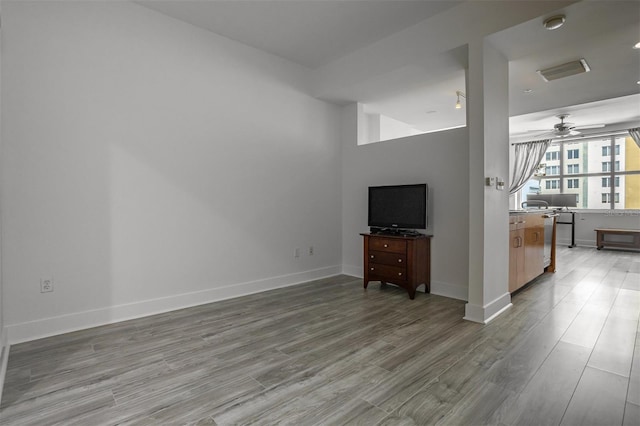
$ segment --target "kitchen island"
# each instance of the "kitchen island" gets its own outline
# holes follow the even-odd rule
[[[556,242],[556,219],[557,215],[553,210],[541,209],[525,210],[511,211],[509,217],[509,291],[514,292],[545,272],[555,272]]]

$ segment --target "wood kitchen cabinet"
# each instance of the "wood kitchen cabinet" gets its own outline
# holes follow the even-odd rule
[[[544,218],[539,214],[531,214],[526,216],[524,231],[525,279],[525,283],[529,282],[544,272],[543,258],[544,242]]]
[[[530,213],[532,214],[514,215],[510,215],[509,220],[509,291],[513,292],[518,289],[544,272],[544,219],[541,214]]]
[[[526,283],[524,280],[525,276],[525,262],[524,235],[524,229],[525,221],[523,217],[519,216],[510,216],[509,221],[509,236],[510,240],[509,255],[509,292],[512,292],[516,290]]]
[[[430,292],[430,235],[410,236],[390,235],[360,234],[364,237],[364,288],[366,289],[370,281],[388,282],[400,286],[408,291],[410,299],[414,299],[417,287],[424,284],[426,293]]]

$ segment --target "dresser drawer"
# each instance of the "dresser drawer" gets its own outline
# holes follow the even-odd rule
[[[379,251],[386,252],[399,253],[406,254],[406,241],[400,239],[382,238],[374,237],[376,238],[370,238],[369,245],[369,249],[373,251]]]
[[[406,263],[406,254],[402,253],[397,253],[374,251],[370,251],[368,255],[369,257],[369,262],[379,264],[389,265],[403,267]]]
[[[398,281],[407,281],[407,275],[406,268],[402,267],[381,264],[371,263],[369,265],[369,276],[375,280],[376,278],[383,281],[387,280],[391,282]]]

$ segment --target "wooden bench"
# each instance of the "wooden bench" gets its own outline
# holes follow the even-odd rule
[[[596,248],[600,251],[604,246],[623,248],[640,249],[640,230],[626,229],[614,229],[599,228],[595,229],[596,235]],[[621,238],[608,239],[604,238],[607,236],[620,236]]]

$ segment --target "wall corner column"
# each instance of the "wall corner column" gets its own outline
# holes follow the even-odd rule
[[[485,177],[493,177],[508,182],[508,60],[486,40],[482,39],[471,42],[468,49],[469,61],[466,90],[467,100],[467,124],[469,131],[469,281],[468,302],[465,307],[465,319],[485,324],[512,304],[508,289],[508,187],[498,191],[495,186],[485,186]]]

